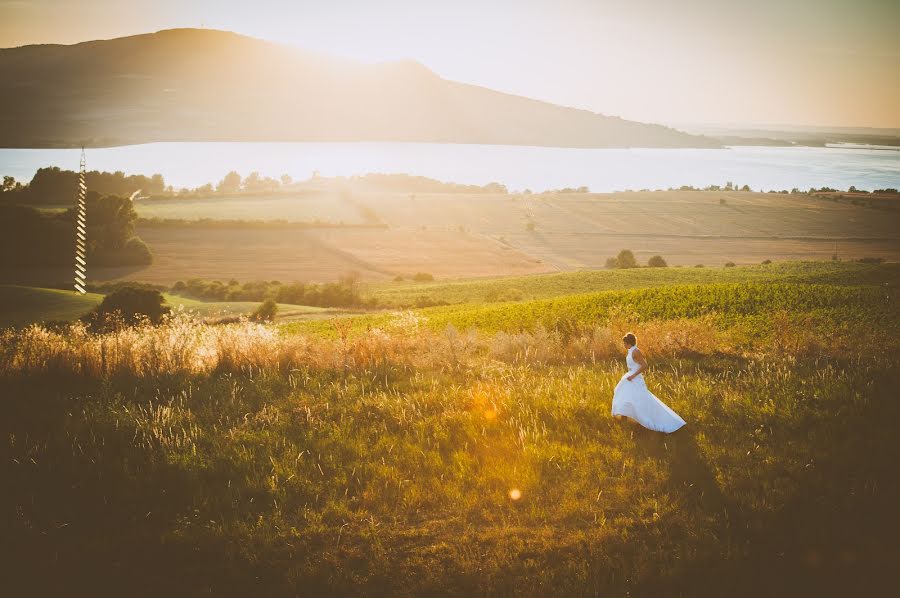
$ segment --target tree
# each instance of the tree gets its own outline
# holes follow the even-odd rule
[[[287,174],[283,174],[280,178],[282,185],[287,186],[292,184],[293,180],[291,176]]]
[[[71,264],[74,242],[75,209],[71,208],[65,212],[48,214],[27,206],[0,206],[0,263],[18,266]],[[136,265],[151,263],[152,257],[148,247],[134,235],[134,227],[137,216],[132,202],[126,198],[115,196],[100,197],[96,192],[88,192],[86,199],[88,216],[87,227],[87,240],[88,262],[100,265]]]
[[[235,171],[231,171],[218,183],[216,190],[220,193],[235,193],[240,191],[241,187],[241,176]]]
[[[495,182],[491,182],[483,186],[484,191],[487,193],[508,194],[508,190],[506,186],[502,184]]]
[[[244,191],[253,192],[262,190],[262,179],[257,171],[253,171],[244,179],[242,186]]]
[[[653,255],[648,261],[648,267],[667,267],[667,263],[662,256],[658,255]]]
[[[630,250],[624,249],[619,252],[619,253],[616,259],[617,261],[617,267],[621,269],[636,268],[638,265],[633,253]]]
[[[148,194],[160,194],[164,192],[165,188],[165,183],[163,178],[161,174],[155,174],[150,177],[149,185],[143,191]]]
[[[14,177],[10,176],[4,176],[2,186],[2,192],[6,192],[14,190],[16,187],[16,182]]]

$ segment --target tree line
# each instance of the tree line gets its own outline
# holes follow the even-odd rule
[[[74,259],[75,233],[75,207],[62,212],[47,213],[29,206],[0,204],[0,266],[11,267],[72,265]],[[134,234],[134,226],[137,216],[130,199],[112,195],[101,196],[98,192],[88,192],[86,199],[88,215],[86,241],[89,265],[144,265],[152,262],[152,254],[148,246]]]
[[[328,307],[371,307],[375,302],[361,295],[356,275],[346,275],[338,281],[318,284],[300,283],[283,284],[279,281],[255,281],[242,284],[235,280],[224,282],[216,280],[193,279],[175,282],[171,290],[174,294],[210,301],[265,301],[270,299],[278,303]]]
[[[5,199],[15,203],[28,204],[55,205],[72,203],[77,193],[79,173],[69,170],[63,170],[58,167],[39,168],[29,183],[23,184],[10,176],[4,176],[1,191]],[[122,171],[111,172],[89,171],[85,173],[85,182],[88,189],[101,195],[116,195],[128,197],[139,190],[143,195],[159,194],[165,191],[165,181],[160,173],[148,177],[143,175],[127,175]]]

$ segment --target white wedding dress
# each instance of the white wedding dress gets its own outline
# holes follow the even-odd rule
[[[633,359],[632,354],[636,346],[629,348],[626,357],[626,361],[629,371],[624,375],[615,388],[612,404],[612,416],[622,415],[634,420],[649,429],[660,432],[671,433],[684,426],[687,422],[648,390],[642,374],[637,375],[631,382],[626,377],[631,375],[639,368],[639,364]]]

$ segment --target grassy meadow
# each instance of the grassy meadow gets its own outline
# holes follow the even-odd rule
[[[78,325],[52,330],[34,326],[0,332],[0,380],[6,417],[0,419],[0,505],[5,586],[15,595],[466,595],[763,596],[883,594],[897,584],[900,482],[896,475],[900,331],[896,265],[788,264],[719,270],[716,277],[690,269],[603,272],[428,284],[427,293],[453,305],[372,314],[312,323],[206,325],[181,312],[161,326],[90,334]],[[633,330],[651,363],[649,388],[688,421],[686,428],[667,436],[609,417],[613,388],[624,371],[622,333]],[[399,305],[421,289],[399,283],[371,289]],[[488,303],[483,293],[519,289],[522,301]]]
[[[0,285],[0,305],[3,309],[0,315],[0,327],[21,327],[38,323],[56,323],[76,320],[100,304],[104,295],[99,293],[89,293],[79,295],[71,291],[14,285]],[[202,301],[165,292],[164,297],[169,307],[182,310],[199,318],[209,319],[248,316],[259,306],[260,302],[242,301]],[[278,303],[279,320],[283,322],[295,320],[329,318],[344,311],[320,307]]]

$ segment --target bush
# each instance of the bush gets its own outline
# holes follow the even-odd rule
[[[605,264],[605,268],[610,269],[614,269],[618,268],[618,263],[616,258],[615,257],[611,257],[607,259]]]
[[[702,268],[705,266],[702,264],[696,264],[695,268]]]
[[[859,263],[872,264],[879,264],[884,262],[884,258],[878,257],[864,257],[857,260],[855,260]]]
[[[730,262],[726,262],[724,266],[727,268],[730,267],[734,267],[737,265],[733,262],[729,261]]]
[[[765,259],[767,260],[761,261],[762,265],[768,265],[772,263],[773,262],[769,259]]]
[[[668,265],[662,256],[656,255],[651,257],[648,261],[648,267],[667,267]]]
[[[170,310],[164,303],[164,298],[158,290],[145,288],[127,286],[118,289],[105,296],[102,302],[83,319],[93,331],[103,331],[123,325],[134,325],[146,320],[154,324],[159,324],[162,319]]]
[[[122,249],[118,254],[118,262],[122,264],[135,265],[148,265],[152,263],[153,259],[152,253],[148,245],[140,238],[135,236],[128,239],[125,243]]]
[[[277,302],[270,298],[262,302],[250,316],[251,320],[260,322],[267,321],[273,321],[278,310]]]
[[[632,268],[636,268],[638,265],[633,253],[630,250],[624,249],[620,251],[617,257],[617,261],[618,267],[623,269]]]
[[[499,290],[495,289],[488,292],[485,296],[485,302],[501,302],[520,301],[524,299],[525,295],[523,291],[517,288],[508,288],[510,289]]]
[[[415,302],[410,305],[405,305],[404,307],[424,308],[429,307],[448,305],[446,301],[439,299],[437,299],[429,295],[422,295],[415,298]]]
[[[418,282],[429,282],[434,280],[433,274],[422,272],[417,272],[412,278],[413,281]]]
[[[529,221],[526,225],[526,228],[525,226],[527,232],[534,232],[536,227],[535,223],[533,221]]]

